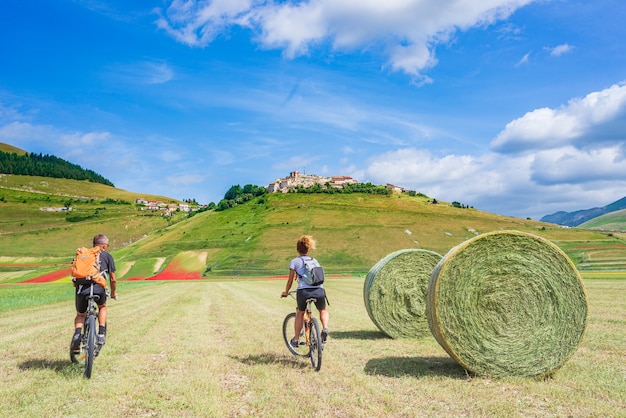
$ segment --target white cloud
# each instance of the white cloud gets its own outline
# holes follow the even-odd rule
[[[567,44],[562,44],[551,48],[549,47],[544,48],[549,51],[551,56],[558,57],[564,54],[571,52],[574,48],[574,47],[566,43]]]
[[[157,84],[163,84],[173,79],[175,75],[174,70],[165,62],[145,60],[128,64],[119,64],[111,66],[108,73],[108,77],[112,78],[119,82],[130,84],[146,84],[150,85]]]
[[[67,134],[59,134],[59,143],[63,145],[67,149],[83,149],[86,147],[88,153],[92,149],[88,147],[98,147],[106,142],[111,136],[109,132],[98,132],[80,133]]]
[[[473,0],[331,0],[312,0],[305,2],[272,2],[245,0],[174,0],[164,11],[160,10],[156,25],[181,42],[193,46],[206,46],[230,26],[237,25],[249,28],[256,33],[256,40],[262,47],[283,49],[287,58],[309,53],[310,48],[326,44],[331,45],[335,50],[348,51],[360,50],[377,51],[387,55],[387,65],[394,70],[415,76],[425,82],[431,81],[421,73],[436,64],[434,49],[440,43],[447,42],[457,30],[466,30],[473,27],[489,25],[507,18],[516,10],[535,0],[486,0],[478,2]]]
[[[462,155],[435,155],[424,149],[406,148],[374,156],[363,171],[354,171],[353,176],[361,181],[371,181],[376,184],[389,182],[421,192],[431,197],[446,201],[457,201],[476,208],[501,214],[538,219],[557,210],[573,210],[596,206],[600,203],[607,204],[623,196],[626,185],[626,157],[623,144],[586,151],[568,147],[531,153],[505,155],[490,153],[478,156]]]
[[[182,187],[202,183],[207,179],[208,175],[190,174],[183,174],[179,175],[167,176],[165,180],[169,185],[177,187]]]
[[[623,146],[617,145],[609,147],[586,150],[579,150],[570,146],[558,149],[542,151],[536,154],[531,166],[532,172],[532,180],[537,183],[549,185],[594,183],[598,181],[621,181],[626,179],[626,161]]]
[[[576,98],[571,100],[565,105],[557,109],[544,108],[534,110],[507,124],[504,130],[498,134],[491,144],[493,150],[504,153],[517,152],[528,150],[559,148],[569,144],[579,147],[587,147],[592,144],[621,142],[626,140],[626,83],[619,83],[601,91],[591,93],[583,98]]]
[[[528,63],[530,57],[530,53],[527,53],[517,62],[515,66],[518,67]]]
[[[241,15],[249,11],[253,2],[249,0],[173,0],[165,11],[156,10],[160,15],[156,22],[157,26],[165,31],[180,42],[193,46],[204,46],[212,42],[221,31],[228,26],[236,24]]]

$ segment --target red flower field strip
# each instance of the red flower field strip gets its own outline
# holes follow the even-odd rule
[[[69,277],[71,273],[71,269],[67,268],[53,272],[37,277],[27,280],[26,280],[21,283],[46,283],[62,279],[62,278]]]
[[[183,270],[166,268],[166,269],[159,273],[153,276],[146,279],[147,280],[202,280],[203,278],[199,272],[191,272]]]

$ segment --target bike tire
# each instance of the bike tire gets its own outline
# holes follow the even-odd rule
[[[304,336],[304,326],[300,334],[300,345],[297,347],[293,347],[291,344],[291,339],[294,333],[296,313],[292,312],[285,317],[283,324],[283,335],[284,341],[286,345],[289,350],[293,355],[305,357],[309,355],[310,348],[306,344]]]
[[[84,376],[89,379],[92,374],[93,364],[95,356],[96,340],[96,319],[94,315],[88,315],[85,324],[85,331],[87,338],[86,346],[86,350],[85,367]]]
[[[319,323],[316,318],[311,318],[310,341],[310,357],[313,368],[317,371],[321,370],[322,362],[322,353],[323,349],[321,339],[321,333]]]

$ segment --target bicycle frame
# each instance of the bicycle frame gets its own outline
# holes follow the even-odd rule
[[[90,379],[92,371],[94,358],[98,355],[102,346],[96,343],[96,337],[98,322],[98,317],[99,309],[97,303],[99,296],[93,294],[93,283],[90,287],[90,292],[87,298],[87,310],[85,315],[85,319],[80,341],[80,350],[78,354],[79,358],[77,358],[77,353],[74,353],[70,346],[70,358],[73,363],[78,363],[79,359],[85,362],[84,376]]]
[[[304,343],[300,343],[299,347],[306,346],[306,351],[291,345],[291,335],[293,335],[297,311],[287,315],[283,323],[283,336],[288,348],[292,354],[300,356],[309,356],[313,367],[317,372],[321,368],[323,344],[321,341],[320,328],[318,321],[312,314],[312,306],[317,300],[313,298],[306,300],[306,307],[303,316],[303,325],[300,337],[304,336]],[[289,293],[293,298],[296,291],[290,291]]]

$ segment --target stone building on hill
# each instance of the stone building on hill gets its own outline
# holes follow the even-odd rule
[[[328,177],[309,174],[303,174],[293,170],[287,177],[282,178],[278,178],[272,183],[268,185],[268,193],[280,192],[285,193],[299,186],[306,187],[310,187],[316,184],[324,186],[328,184],[332,187],[341,188],[346,184],[356,184],[357,181],[348,176],[336,176]]]

